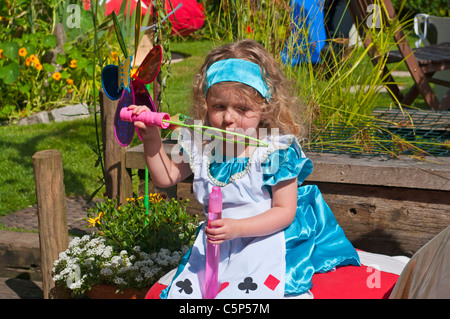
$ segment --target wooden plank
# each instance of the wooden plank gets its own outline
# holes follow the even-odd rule
[[[127,151],[125,156],[126,168],[141,169],[145,169],[145,160],[143,144],[140,144],[128,150]],[[163,146],[166,153],[171,159],[172,149],[177,145],[176,141],[168,140],[164,139],[163,142]]]
[[[426,191],[413,189],[372,186],[362,186],[347,184],[317,183],[325,200],[330,207],[337,220],[349,239],[356,247],[373,252],[394,255],[406,254],[411,255],[450,224],[450,198],[447,191]]]
[[[398,160],[393,159],[387,160],[382,160],[378,157],[355,158],[345,154],[307,153],[306,156],[310,158],[314,164],[314,172],[306,179],[309,181],[371,185],[425,189],[450,191],[450,158],[444,157],[440,158],[426,157],[424,162],[405,157]]]
[[[305,154],[311,159],[314,164],[314,171],[307,179],[308,181],[370,185],[413,188],[450,191],[450,158],[446,157],[434,158],[436,157],[425,157],[425,161],[420,161],[405,157],[398,159],[381,160],[379,157],[362,157],[356,158],[352,156],[344,154],[312,153]],[[142,143],[128,150],[125,157],[127,168],[141,169],[145,169],[145,164]],[[174,141],[164,141],[163,144],[167,154],[170,155],[174,146]]]

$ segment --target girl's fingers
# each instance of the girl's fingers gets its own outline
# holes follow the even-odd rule
[[[146,126],[143,122],[137,121],[135,122],[134,123],[135,127],[142,129],[145,129],[146,127]]]
[[[216,245],[219,245],[225,241],[223,240],[219,240],[209,239],[209,238],[207,239],[209,243]]]
[[[149,111],[148,107],[143,105],[132,105],[128,106],[128,110],[129,109],[133,111],[133,114],[139,115],[141,113],[148,110]]]

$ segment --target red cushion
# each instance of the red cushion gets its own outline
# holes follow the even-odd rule
[[[395,284],[398,279],[399,275],[394,274],[381,271],[362,265],[361,267],[351,266],[338,267],[336,271],[332,271],[325,273],[318,273],[313,276],[312,281],[313,286],[311,290],[315,299],[388,299]]]
[[[167,289],[167,285],[163,285],[159,283],[155,283],[146,294],[145,299],[162,299],[160,298],[160,294],[166,287]]]

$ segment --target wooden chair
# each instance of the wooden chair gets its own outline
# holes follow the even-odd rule
[[[386,66],[383,71],[386,78],[386,84],[392,93],[394,100],[396,99],[405,105],[411,105],[420,92],[429,108],[433,110],[448,110],[450,105],[441,105],[429,83],[429,82],[450,87],[450,82],[432,78],[433,74],[439,71],[450,69],[450,43],[445,43],[423,47],[412,50],[402,30],[398,29],[393,36],[399,50],[388,53],[387,63],[404,61],[415,83],[404,96],[400,90]],[[373,43],[369,33],[367,31],[372,21],[367,20],[373,18],[374,11],[369,10],[377,5],[377,1],[367,0],[347,0],[348,4],[348,9],[358,31],[360,37],[366,48]],[[390,21],[396,17],[396,13],[390,0],[383,0],[384,5],[386,10],[380,9],[379,11],[383,16],[382,22]],[[374,65],[377,63],[379,54],[376,48],[372,47],[368,54],[369,54]]]

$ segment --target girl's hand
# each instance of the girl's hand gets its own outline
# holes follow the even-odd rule
[[[141,137],[145,140],[154,138],[156,133],[159,136],[158,128],[154,126],[148,126],[144,123],[140,121],[137,121],[133,123],[139,130]],[[147,106],[143,105],[137,106],[139,105],[132,105],[128,107],[128,109],[133,111],[133,114],[138,115],[146,111],[150,111],[150,110]]]
[[[207,236],[209,242],[213,244],[220,244],[227,240],[231,240],[240,236],[240,221],[235,219],[220,219],[213,221],[209,222],[209,224],[206,228],[205,233]]]

